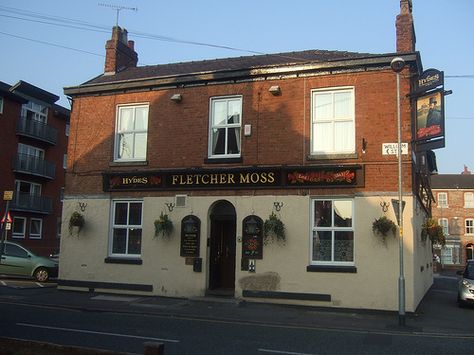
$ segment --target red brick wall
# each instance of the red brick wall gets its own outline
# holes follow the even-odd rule
[[[250,137],[242,137],[242,152],[243,166],[262,165],[296,165],[365,164],[365,191],[397,191],[398,171],[396,155],[382,155],[381,143],[393,143],[397,142],[396,77],[392,70],[380,71],[267,81],[190,87],[180,89],[151,91],[91,97],[80,97],[75,99],[71,122],[71,135],[69,145],[69,164],[66,189],[69,194],[90,193],[99,193],[103,190],[100,172],[210,166],[205,163],[208,147],[209,101],[211,97],[229,95],[243,95],[242,125],[252,124],[252,133]],[[311,89],[340,87],[353,86],[355,91],[356,137],[356,147],[357,159],[329,160],[307,160],[310,151]],[[117,105],[121,104],[150,103],[148,133],[147,166],[137,167],[109,166],[113,159],[114,131]],[[409,91],[409,80],[402,75],[402,100],[403,142],[411,142],[410,103],[406,96]],[[407,190],[411,188],[411,175],[410,154],[404,156],[404,185]],[[267,91],[271,85],[281,86],[281,96],[273,96]],[[169,100],[173,93],[181,93],[183,98],[179,104]],[[367,141],[366,154],[362,153],[362,138]]]

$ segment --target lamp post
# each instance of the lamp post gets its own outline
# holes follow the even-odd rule
[[[405,326],[405,289],[404,266],[404,260],[403,251],[404,247],[403,242],[403,217],[402,182],[402,158],[401,154],[402,150],[401,147],[402,141],[401,137],[402,133],[400,101],[400,73],[403,69],[405,65],[404,58],[396,57],[391,62],[391,68],[396,73],[397,89],[397,116],[398,138],[398,209],[399,221],[398,219],[399,227],[399,273],[398,286],[399,312],[399,326]]]

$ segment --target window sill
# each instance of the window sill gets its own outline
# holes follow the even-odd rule
[[[121,264],[138,265],[142,265],[143,263],[144,262],[140,259],[136,259],[113,257],[106,257],[104,261],[105,263],[116,264]]]
[[[207,164],[227,164],[238,163],[242,163],[242,157],[237,157],[235,158],[208,158],[204,159],[204,163]]]
[[[307,272],[322,272],[343,273],[357,273],[357,268],[354,266],[341,266],[321,265],[308,265],[307,268]]]
[[[310,161],[315,160],[331,160],[352,159],[357,159],[359,154],[355,153],[336,153],[334,154],[312,154],[307,156],[306,159]]]
[[[109,162],[109,166],[112,167],[132,166],[146,166],[148,165],[148,161],[116,161],[112,162]]]

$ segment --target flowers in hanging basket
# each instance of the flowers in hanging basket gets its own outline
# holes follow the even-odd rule
[[[435,219],[431,218],[427,218],[422,226],[421,238],[424,243],[428,237],[431,240],[432,244],[439,244],[443,246],[446,244],[446,241],[442,226],[439,225]]]
[[[173,224],[171,220],[169,219],[168,215],[161,212],[161,213],[158,219],[154,221],[155,231],[155,236],[159,236],[160,234],[163,236],[169,236],[171,233],[173,229]]]
[[[285,228],[284,224],[274,212],[272,212],[269,217],[269,218],[264,221],[264,243],[267,244],[271,239],[275,239],[279,242],[284,243],[286,239]]]
[[[79,233],[84,226],[85,224],[85,220],[82,214],[76,211],[72,213],[69,220],[69,228],[70,236],[71,234],[72,236],[74,227],[77,227]]]
[[[382,217],[375,219],[372,225],[372,229],[375,234],[382,236],[382,238],[384,238],[390,234],[388,233],[390,233],[395,236],[395,235],[397,228],[396,224],[390,219],[385,216],[382,216]]]

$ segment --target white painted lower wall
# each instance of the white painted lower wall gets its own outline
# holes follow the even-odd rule
[[[390,203],[393,196],[354,196],[354,221],[355,234],[354,257],[357,273],[308,272],[307,267],[310,263],[310,226],[311,196],[210,196],[200,197],[188,196],[186,207],[176,207],[169,213],[164,203],[174,200],[169,197],[144,197],[141,265],[105,263],[109,247],[109,228],[112,199],[107,196],[93,196],[81,198],[69,197],[64,200],[59,280],[152,285],[152,291],[101,290],[109,292],[134,293],[184,298],[205,295],[208,286],[209,252],[207,242],[210,232],[209,208],[217,201],[225,200],[233,204],[236,211],[237,229],[235,297],[242,297],[242,279],[255,278],[252,288],[258,289],[292,293],[331,295],[331,302],[259,298],[254,301],[316,305],[321,306],[386,310],[396,311],[398,307],[399,247],[397,237],[389,237],[384,241],[372,233],[372,223],[374,219],[383,215],[380,202]],[[404,266],[406,289],[406,312],[413,312],[433,282],[431,244],[421,242],[420,231],[424,215],[412,196],[405,196],[406,206],[404,212]],[[273,244],[264,246],[263,260],[256,260],[256,272],[240,271],[241,251],[242,221],[247,215],[255,214],[265,220],[272,211],[274,201],[284,202],[280,214],[286,228],[287,241],[285,245]],[[202,272],[193,272],[193,265],[185,265],[185,258],[180,256],[180,221],[190,213],[201,219],[200,256],[203,260]],[[154,222],[162,211],[169,215],[175,226],[174,233],[168,238],[154,237]],[[87,204],[84,214],[87,226],[77,235],[69,235],[68,220],[72,212],[79,209],[78,202]],[[267,275],[280,280],[275,286],[269,286],[258,279]],[[392,207],[385,213],[391,220],[396,220]],[[63,285],[62,288],[79,289],[76,287]]]

